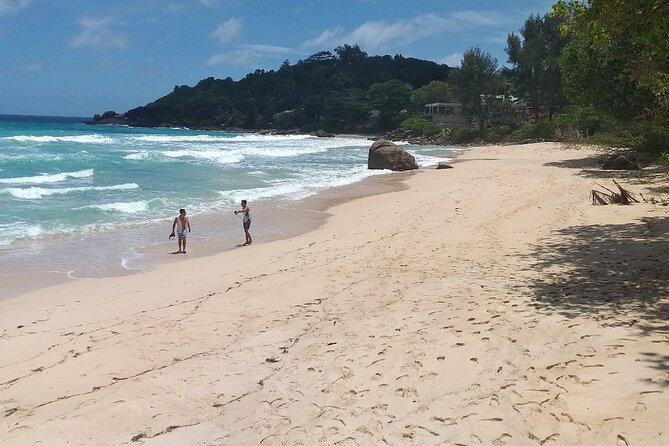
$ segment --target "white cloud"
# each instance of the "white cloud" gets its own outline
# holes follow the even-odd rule
[[[34,63],[29,63],[21,65],[19,65],[15,67],[16,71],[31,73],[35,73],[43,71],[42,70],[42,65],[38,63],[32,62]]]
[[[345,33],[341,27],[326,30],[317,37],[306,41],[302,44],[302,48],[327,47],[332,47],[343,44],[357,44],[364,48],[371,49],[377,49],[399,44],[407,44],[422,38],[428,37],[447,32],[459,32],[466,29],[504,25],[506,21],[493,12],[460,11],[447,16],[442,16],[434,14],[427,14],[415,17],[409,20],[392,22],[374,21],[365,22],[353,31]]]
[[[334,29],[328,29],[324,31],[321,35],[313,39],[309,39],[302,44],[302,48],[322,47],[327,46],[335,46],[339,43],[332,45],[332,42],[339,42],[343,33],[343,29],[340,27],[338,27]],[[347,43],[346,41],[341,43]]]
[[[73,37],[71,43],[73,47],[78,48],[90,47],[91,48],[102,48],[106,47],[115,48],[125,48],[127,45],[127,38],[123,35],[113,31],[110,25],[112,21],[110,17],[96,17],[84,16],[78,21],[81,28],[80,33]]]
[[[453,14],[453,20],[467,27],[472,25],[479,26],[491,26],[500,25],[507,22],[495,13],[491,12],[460,11]]]
[[[248,45],[240,45],[236,50],[228,52],[214,54],[207,60],[206,65],[211,66],[226,64],[239,66],[254,67],[261,61],[265,59],[273,59],[282,58],[288,55],[302,55],[303,52],[290,48],[277,46],[257,44],[250,44]]]
[[[241,33],[242,29],[242,20],[233,17],[218,26],[210,35],[211,38],[216,40],[222,43],[226,43],[231,41],[237,37]]]
[[[204,5],[209,7],[213,7],[217,5],[218,1],[216,0],[198,0],[198,2]]]
[[[25,8],[30,4],[32,0],[0,0],[0,15],[7,15],[14,14]]]
[[[166,8],[167,12],[174,13],[182,10],[186,7],[183,4],[174,2],[169,2]]]
[[[292,48],[277,46],[257,44],[248,44],[246,45],[241,45],[240,48],[244,50],[249,50],[263,55],[282,54],[280,55],[293,54],[303,54],[303,52],[296,50]]]
[[[259,56],[259,54],[251,50],[238,50],[233,52],[219,53],[211,56],[206,63],[206,65],[211,66],[219,65],[225,63],[232,65],[245,66],[251,65]]]
[[[507,32],[501,32],[499,33],[491,34],[487,40],[486,41],[490,43],[501,44],[507,44],[508,34]]]
[[[449,66],[450,67],[456,67],[460,66],[462,60],[463,54],[464,53],[455,52],[451,54],[444,57],[440,62]]]

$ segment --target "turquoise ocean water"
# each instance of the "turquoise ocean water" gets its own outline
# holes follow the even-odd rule
[[[139,256],[137,247],[151,245],[152,232],[158,225],[167,226],[180,207],[186,208],[194,221],[233,208],[243,198],[260,207],[299,200],[324,189],[351,184],[367,177],[387,173],[366,170],[367,152],[371,142],[365,139],[352,137],[320,138],[301,135],[282,136],[160,128],[156,129],[84,125],[81,119],[72,118],[0,116],[0,206],[3,216],[0,227],[0,263],[14,262],[28,269],[77,270],[81,276],[96,275],[96,264],[117,264],[127,269],[131,259]],[[434,164],[454,149],[406,146],[421,165]],[[67,265],[67,260],[56,260],[63,252],[54,246],[62,246],[81,266]],[[199,233],[206,238],[217,235]]]

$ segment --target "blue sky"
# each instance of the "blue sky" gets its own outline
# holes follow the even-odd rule
[[[357,44],[370,55],[399,54],[457,66],[465,50],[477,45],[497,58],[500,64],[506,63],[505,47],[507,34],[518,30],[529,15],[548,13],[553,2],[542,0],[168,0],[0,0],[0,114],[20,114],[88,116],[110,110],[121,112],[145,104],[169,93],[175,85],[192,85],[209,76],[238,79],[254,69],[277,69],[286,58],[291,64],[319,51],[332,50],[340,44]]]

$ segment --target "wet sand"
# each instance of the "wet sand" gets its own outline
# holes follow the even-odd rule
[[[191,216],[193,231],[188,238],[188,256],[176,255],[177,242],[168,240],[172,220],[168,219],[160,223],[138,227],[120,227],[115,230],[110,230],[55,237],[45,240],[16,242],[14,247],[4,248],[0,264],[0,300],[12,298],[31,291],[83,278],[106,278],[124,276],[150,271],[160,265],[190,258],[210,256],[225,251],[235,250],[245,240],[240,219],[235,216],[231,207],[216,214],[206,214]],[[319,227],[329,217],[328,208],[345,201],[401,189],[405,187],[401,181],[412,173],[391,173],[387,175],[371,177],[356,183],[326,190],[301,200],[282,200],[251,202],[254,219],[252,233],[259,244],[288,238],[311,231]]]
[[[591,206],[589,191],[614,177],[634,192],[656,195],[666,174],[605,172],[595,169],[597,152],[544,143],[518,146],[476,148],[462,155],[454,169],[421,171],[406,178],[404,189],[336,204],[328,212],[332,215],[313,232],[206,257],[194,257],[164,265],[150,272],[119,278],[78,280],[0,302],[0,411],[0,435],[10,444],[141,444],[150,445],[317,444],[664,445],[667,439],[669,371],[668,208],[645,203],[628,206]]]

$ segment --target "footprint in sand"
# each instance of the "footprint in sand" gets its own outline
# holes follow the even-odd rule
[[[493,446],[503,446],[509,444],[508,441],[513,436],[507,433],[503,433],[500,437],[497,438],[492,441]]]
[[[396,395],[403,397],[418,397],[418,393],[416,389],[414,388],[409,387],[405,388],[400,388],[396,389],[395,394]]]
[[[457,420],[449,417],[442,417],[434,416],[430,419],[441,423],[442,423],[446,425],[453,425],[457,424]]]

